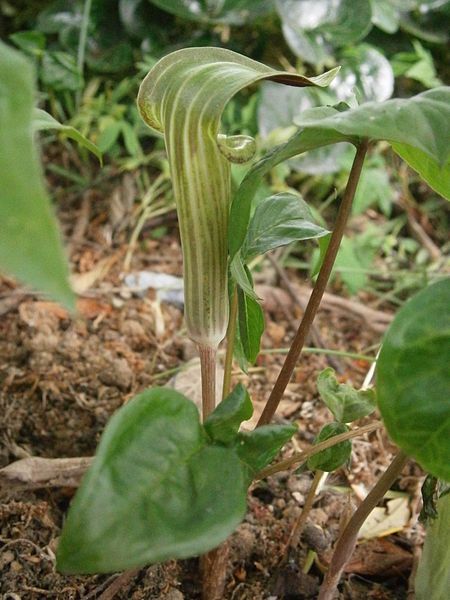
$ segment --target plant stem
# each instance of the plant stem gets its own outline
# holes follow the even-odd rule
[[[231,386],[231,379],[233,356],[235,337],[236,333],[237,321],[238,297],[237,290],[235,286],[230,306],[230,313],[226,339],[227,339],[226,352],[224,366],[224,375],[222,393],[222,400],[226,398],[230,392]]]
[[[321,442],[304,451],[296,453],[289,458],[274,464],[262,470],[255,476],[254,480],[260,480],[265,478],[278,472],[286,470],[298,463],[304,463],[312,456],[337,444],[360,435],[371,432],[383,426],[382,422],[378,422],[369,424],[350,431],[339,434]]]
[[[201,369],[202,391],[202,417],[203,422],[209,414],[214,410],[215,406],[216,360],[217,349],[208,346],[199,344],[198,347]]]
[[[318,600],[332,600],[343,570],[345,566],[352,554],[357,541],[358,532],[366,519],[395,481],[400,474],[408,458],[401,450],[395,457],[389,466],[370,492],[355,512],[348,523],[338,541],[334,551],[332,559],[319,593]]]
[[[332,270],[340,245],[351,209],[353,200],[361,173],[368,146],[368,140],[363,140],[357,148],[356,154],[354,159],[335,225],[326,254],[315,285],[305,310],[297,332],[274,387],[258,422],[257,427],[269,423],[275,412],[292,375],[318,309]]]
[[[298,544],[304,527],[313,505],[317,490],[324,472],[320,470],[316,470],[301,513],[293,527],[286,544],[286,554],[290,547],[295,548]]]

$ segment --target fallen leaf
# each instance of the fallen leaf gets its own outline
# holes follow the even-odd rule
[[[386,507],[376,507],[370,514],[363,525],[359,533],[359,538],[368,539],[378,537],[383,537],[402,530],[408,523],[410,518],[409,497],[407,495],[390,500],[386,503]]]

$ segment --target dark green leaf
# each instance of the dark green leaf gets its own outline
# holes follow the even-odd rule
[[[437,509],[436,504],[438,497],[438,486],[439,480],[432,475],[428,474],[421,488],[422,500],[422,508],[418,519],[423,523],[425,523],[436,518],[437,516]]]
[[[247,234],[242,249],[242,255],[245,261],[273,249],[290,243],[297,240],[303,240],[322,237],[330,233],[315,223],[313,216],[307,204],[300,195],[284,192],[269,197],[259,203],[250,222]]]
[[[1,225],[0,246],[0,268],[37,289],[48,294],[71,309],[74,307],[74,297],[68,282],[68,268],[64,256],[55,219],[45,192],[41,171],[32,133],[32,113],[35,100],[33,92],[33,73],[30,65],[21,54],[0,42],[0,150],[0,221]]]
[[[259,352],[260,346],[260,341],[264,328],[264,315],[261,307],[258,301],[248,295],[238,286],[238,323],[240,340],[246,357],[249,363],[254,363]]]
[[[57,552],[57,568],[64,573],[98,573],[119,571],[171,559],[198,555],[215,547],[229,535],[244,516],[246,495],[243,470],[235,449],[208,444],[207,437],[200,424],[198,412],[194,404],[174,390],[160,388],[144,392],[129,402],[116,413],[108,424],[100,442],[95,460],[84,479],[70,509]]]
[[[219,442],[229,443],[235,439],[240,426],[243,421],[250,419],[253,413],[253,406],[247,391],[240,382],[234,389],[215,409],[207,418],[204,423],[205,429],[212,439]]]
[[[9,37],[13,43],[17,46],[22,50],[32,55],[40,55],[44,49],[46,43],[46,39],[44,34],[38,31],[22,31],[11,34]]]
[[[450,586],[450,494],[446,494],[439,499],[437,503],[437,508],[438,516],[428,526],[422,554],[419,564],[415,581],[415,596],[417,600],[447,600]]]
[[[335,470],[341,466],[350,458],[352,445],[350,440],[346,440],[311,457],[307,463],[307,467],[312,470],[321,470],[326,472],[330,472]],[[314,441],[315,444],[325,441],[339,434],[347,432],[348,428],[344,423],[333,422],[324,426]]]
[[[365,390],[357,390],[347,384],[342,384],[337,381],[334,369],[328,368],[320,373],[317,380],[318,391],[322,399],[326,405],[333,414],[336,420],[342,423],[348,423],[354,421],[370,414],[375,410],[376,406],[375,392],[371,389]]]
[[[377,394],[379,407],[388,432],[394,441],[408,454],[413,457],[428,471],[437,477],[450,481],[450,378],[449,359],[450,337],[450,277],[426,288],[405,304],[398,313],[385,336],[377,365]]]
[[[59,131],[68,137],[76,141],[77,143],[86,148],[98,158],[100,162],[102,158],[101,153],[97,146],[89,140],[76,129],[71,126],[61,124],[48,113],[43,110],[35,108],[34,111],[32,125],[34,131],[40,131],[55,130]]]
[[[248,474],[250,478],[269,464],[271,463],[281,449],[292,437],[297,432],[297,426],[290,424],[288,425],[265,425],[257,428],[250,432],[242,432],[238,434],[237,443],[237,450],[239,457],[248,469]]]
[[[298,123],[300,130],[285,143],[275,148],[251,168],[242,182],[233,200],[230,221],[234,224],[229,233],[229,249],[232,260],[241,247],[244,241],[250,217],[252,200],[264,175],[281,162],[312,149],[344,141],[357,144],[362,137],[377,140],[386,140],[392,143],[406,144],[422,152],[437,166],[443,167],[448,164],[450,152],[450,87],[439,87],[409,99],[395,99],[380,103],[366,103],[355,109],[344,111],[329,107],[306,111]],[[425,177],[430,169],[421,173]]]

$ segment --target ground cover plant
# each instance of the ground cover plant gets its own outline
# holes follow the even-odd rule
[[[202,560],[203,597],[222,597],[224,545],[215,550],[233,531],[245,515],[247,490],[253,481],[303,463],[315,473],[309,499],[323,472],[334,471],[348,460],[353,436],[380,427],[379,423],[351,430],[348,424],[379,409],[388,432],[402,450],[349,521],[337,544],[318,598],[331,598],[354,547],[360,526],[398,476],[409,455],[441,481],[448,480],[448,406],[442,399],[448,397],[448,278],[430,286],[404,306],[387,333],[377,362],[376,393],[339,384],[331,370],[323,371],[318,380],[318,391],[334,417],[319,433],[312,448],[271,466],[281,448],[297,431],[292,424],[270,424],[304,346],[334,265],[368,150],[377,141],[386,141],[436,192],[449,196],[449,88],[439,87],[411,98],[364,104],[354,109],[342,103],[301,112],[290,138],[253,162],[235,190],[229,163],[244,164],[252,160],[256,149],[252,137],[241,135],[226,136],[219,127],[225,104],[239,89],[264,78],[279,84],[314,88],[329,85],[336,71],[310,78],[270,68],[235,53],[217,48],[192,48],[171,53],[154,66],[141,86],[138,105],[145,122],[164,135],[183,245],[186,332],[198,346],[202,370],[202,418],[189,398],[168,388],[152,388],[129,400],[107,425],[95,459],[71,507],[57,552],[57,568],[66,573],[108,573],[175,558],[184,558],[206,553]],[[257,359],[265,321],[250,271],[257,257],[293,241],[318,240],[320,255],[314,289],[279,376],[254,431],[240,431],[240,424],[252,416],[250,396],[242,384],[230,389],[233,354],[245,370]],[[333,231],[323,226],[300,195],[291,191],[256,198],[264,176],[281,163],[315,149],[345,143],[357,149]],[[11,261],[10,246],[23,236],[10,214],[33,196],[19,191],[20,171],[2,155],[5,182],[5,249],[1,268],[70,306],[73,302],[55,227],[40,188],[36,156],[29,158],[36,174],[28,182],[41,194],[35,209],[47,229],[27,227],[26,233],[52,231],[53,246],[31,237],[32,250],[43,248],[59,266],[41,274],[35,269],[48,266],[48,258],[26,248]],[[423,598],[428,582],[433,582],[434,598],[444,598],[445,553],[434,550],[445,545],[446,494],[436,482],[438,518],[430,528],[430,540],[418,575],[417,596]],[[5,143],[12,144],[22,125],[22,152],[33,152],[31,79],[23,62],[26,79],[19,84],[31,91],[19,122],[6,112]],[[227,344],[222,401],[216,406],[215,375],[218,344],[226,334]],[[6,51],[5,78],[15,88],[18,56]],[[296,524],[291,537],[299,536],[308,512],[306,501],[302,518]],[[95,152],[99,152],[73,130],[65,130]],[[50,117],[34,114],[35,130]],[[29,220],[26,203],[18,227]]]

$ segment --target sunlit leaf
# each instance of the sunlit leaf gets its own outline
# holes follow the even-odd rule
[[[0,132],[0,266],[4,271],[59,301],[72,309],[74,305],[74,297],[68,282],[68,270],[58,233],[56,222],[46,193],[33,137],[32,124],[34,99],[32,69],[28,62],[19,53],[0,42]]]
[[[332,46],[348,45],[365,37],[370,30],[372,14],[370,0],[359,0],[357,11],[353,0],[276,0],[276,6],[282,20],[286,40],[294,53],[306,60],[317,63],[323,61],[330,52],[326,47],[326,43]]]
[[[71,126],[61,124],[48,113],[42,109],[34,108],[32,126],[34,131],[43,131],[54,130],[58,131],[77,142],[81,146],[86,148],[91,152],[101,161],[101,153],[98,147],[89,140],[76,129]]]

